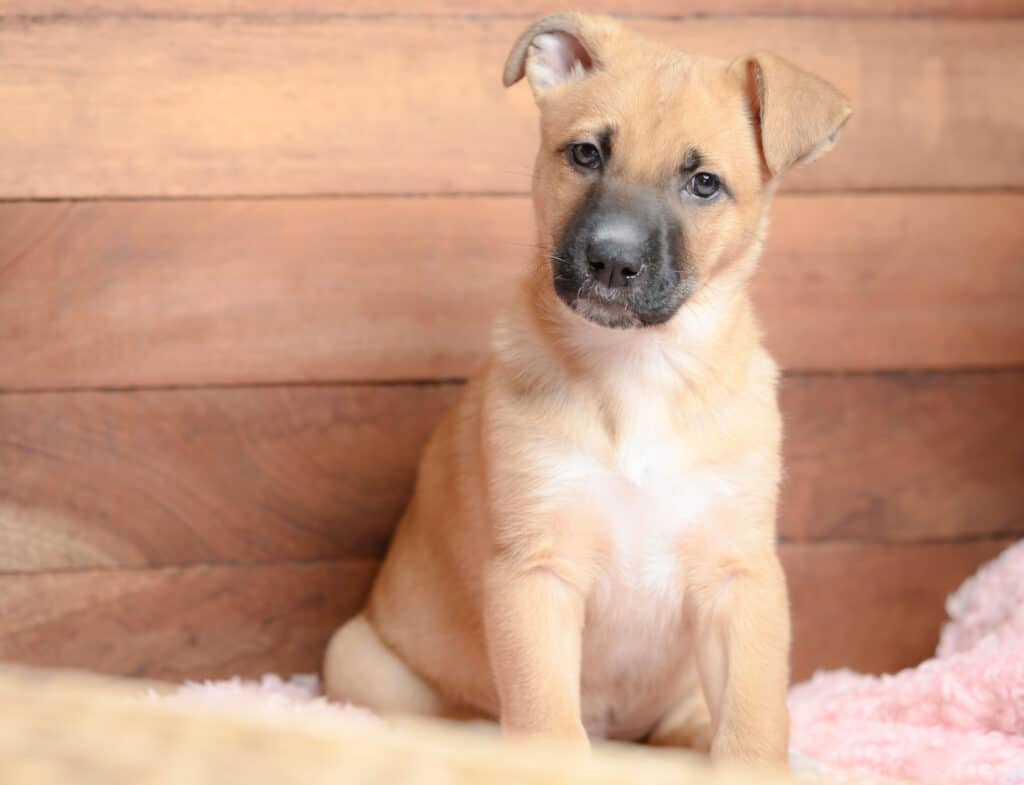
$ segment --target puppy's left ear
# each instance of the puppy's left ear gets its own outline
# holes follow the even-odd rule
[[[774,55],[759,53],[739,59],[731,67],[738,70],[747,87],[752,116],[757,126],[765,163],[773,178],[795,165],[808,162],[820,156],[833,146],[852,111],[846,97],[826,81]]]
[[[507,88],[526,76],[536,97],[540,97],[551,88],[582,78],[595,67],[595,58],[585,36],[586,17],[573,13],[551,14],[537,21],[519,37],[508,55],[503,73],[503,83]]]

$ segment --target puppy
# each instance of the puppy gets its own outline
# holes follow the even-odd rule
[[[851,112],[844,97],[829,84],[770,54],[754,54],[729,62],[688,54],[631,34],[610,18],[562,14],[542,18],[515,43],[503,72],[506,86],[526,76],[540,110],[542,132],[533,185],[539,248],[517,298],[496,327],[490,360],[434,434],[420,463],[417,485],[363,613],[340,628],[329,643],[324,668],[327,694],[387,713],[498,718],[506,732],[559,734],[585,747],[589,736],[706,748],[714,756],[783,763],[787,755],[788,605],[784,575],[777,557],[775,524],[781,436],[776,366],[763,348],[747,290],[764,238],[769,203],[782,173],[828,149]]]

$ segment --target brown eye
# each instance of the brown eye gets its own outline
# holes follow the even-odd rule
[[[705,172],[697,172],[691,179],[688,185],[688,190],[694,195],[702,199],[710,199],[719,192],[721,185],[720,179],[716,175]]]
[[[602,159],[600,151],[595,144],[588,143],[575,143],[570,146],[569,152],[572,163],[579,167],[588,169],[597,170],[601,168],[602,164]]]

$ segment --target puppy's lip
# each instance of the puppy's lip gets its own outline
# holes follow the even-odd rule
[[[639,316],[634,309],[620,302],[610,301],[608,299],[594,296],[581,296],[575,300],[571,309],[584,319],[602,326],[623,328],[644,326],[645,322]]]
[[[580,299],[587,301],[591,306],[595,306],[613,314],[630,315],[634,314],[634,310],[626,305],[616,302],[601,298],[591,297],[585,297]]]
[[[616,306],[625,310],[631,310],[627,302],[624,301],[625,297],[623,290],[614,290],[605,288],[591,287],[582,293],[579,299],[587,300],[605,306]]]
[[[634,312],[634,309],[613,291],[603,291],[591,289],[580,294],[577,298],[577,302],[584,302],[591,307],[596,307],[611,312],[625,314]]]

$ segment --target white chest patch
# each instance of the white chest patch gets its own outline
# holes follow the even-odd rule
[[[567,498],[579,498],[600,512],[598,525],[605,527],[601,534],[610,547],[608,572],[626,587],[656,594],[677,591],[678,555],[675,544],[685,531],[706,521],[711,510],[736,494],[733,486],[722,473],[694,463],[684,444],[679,444],[671,437],[666,416],[658,408],[637,404],[632,415],[621,419],[616,441],[617,447],[610,460],[582,452],[552,455],[551,475],[554,479],[545,489],[545,494],[561,501]]]
[[[637,407],[636,413],[623,421],[615,465],[608,467],[600,502],[607,512],[606,523],[612,548],[612,569],[637,588],[656,594],[677,590],[678,554],[674,546],[680,535],[687,529],[700,524],[710,510],[733,494],[733,489],[726,479],[705,467],[694,465],[687,454],[686,446],[674,443],[668,434],[667,419],[658,409]]]
[[[610,552],[588,601],[583,660],[584,712],[591,731],[627,737],[653,720],[647,713],[656,710],[688,649],[685,633],[680,555],[677,543],[686,530],[702,525],[713,516],[714,509],[735,494],[729,480],[705,467],[693,465],[685,446],[673,442],[661,411],[637,407],[635,415],[622,421],[613,463],[577,455],[570,473],[581,484],[576,487],[604,513],[601,518]]]

